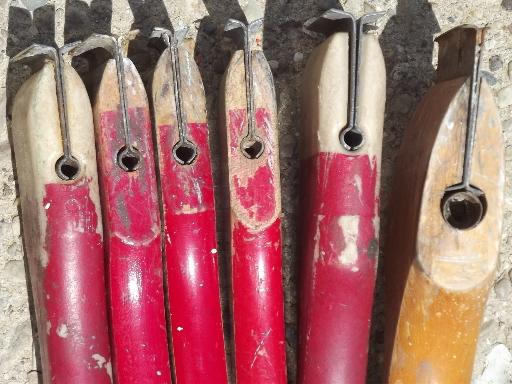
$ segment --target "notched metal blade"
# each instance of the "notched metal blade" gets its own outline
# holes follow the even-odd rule
[[[374,23],[387,14],[387,12],[385,11],[381,11],[379,12],[373,12],[363,15],[360,19],[360,23],[363,25],[370,24]]]
[[[56,63],[58,60],[58,54],[57,49],[51,46],[44,45],[38,44],[33,44],[20,52],[11,59],[11,62],[14,63],[28,66],[33,74],[34,73],[41,69],[45,62],[49,62],[50,61]]]
[[[16,62],[24,64],[29,64],[30,62],[37,61],[43,59],[56,61],[57,57],[57,50],[53,47],[45,45],[37,44],[33,44],[19,53],[11,59],[12,62]]]
[[[187,37],[189,31],[189,27],[185,27],[178,30],[174,30],[160,27],[155,27],[152,32],[150,36],[150,40],[149,45],[157,49],[162,50],[166,49],[168,46],[180,46]],[[167,36],[168,40],[166,39],[165,36]]]
[[[74,41],[76,42],[69,43],[60,48],[59,51],[61,55],[66,55],[77,47],[83,42],[81,41]]]
[[[337,20],[350,19],[355,20],[355,17],[350,13],[340,9],[332,8],[323,13],[320,17],[325,19],[332,20]]]
[[[262,29],[264,25],[264,19],[262,18],[255,20],[248,25],[248,28],[249,32],[253,33],[254,32]]]
[[[333,8],[325,12],[318,17],[313,18],[308,20],[304,25],[305,28],[310,31],[328,36],[334,33],[342,31],[347,31],[349,27],[352,23],[355,23],[355,19],[353,15],[349,13],[342,10]]]
[[[242,29],[247,29],[246,24],[241,21],[234,19],[228,19],[225,26],[224,31],[227,32],[237,29],[241,28]]]
[[[164,34],[168,34],[171,36],[173,35],[173,31],[169,29],[161,27],[155,27],[152,32],[150,36],[150,39],[161,39]]]
[[[74,48],[70,53],[74,56],[82,55],[84,53],[98,48],[102,48],[114,56],[116,51],[116,46],[118,43],[116,38],[112,36],[100,34],[93,34],[88,38]]]
[[[350,13],[340,9],[332,8],[319,16],[308,20],[304,25],[305,28],[310,31],[328,36],[334,33],[349,30],[350,26],[358,22],[362,26],[374,23],[388,13],[384,11],[369,13],[364,15],[357,21],[355,17]]]

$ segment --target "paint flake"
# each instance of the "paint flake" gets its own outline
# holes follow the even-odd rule
[[[67,338],[68,334],[68,328],[66,324],[60,324],[57,329],[57,335],[62,338]]]
[[[345,247],[339,256],[340,263],[347,266],[351,266],[357,262],[358,256],[357,242],[358,238],[359,220],[359,216],[343,216],[339,218],[338,223],[342,230],[345,241]]]
[[[96,362],[97,366],[101,369],[106,363],[106,358],[101,355],[96,353],[91,356]]]

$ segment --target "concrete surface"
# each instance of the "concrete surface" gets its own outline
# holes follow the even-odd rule
[[[59,44],[85,37],[92,31],[121,34],[138,27],[146,36],[155,25],[194,25],[193,32],[197,34],[196,58],[200,66],[207,91],[214,153],[217,149],[216,106],[219,82],[234,45],[222,36],[222,26],[229,16],[240,17],[245,1],[239,3],[235,0],[113,0],[41,0],[0,0],[0,383],[37,383],[36,363],[33,351],[33,331],[30,315],[15,186],[8,129],[12,97],[28,73],[19,69],[8,70],[8,57],[33,42],[51,43],[54,39]],[[389,14],[378,23],[388,72],[388,94],[384,146],[382,207],[385,211],[393,160],[400,143],[403,129],[424,92],[432,84],[436,57],[435,36],[459,24],[489,25],[487,50],[484,61],[485,76],[497,95],[506,139],[507,181],[505,223],[500,267],[490,296],[480,339],[474,374],[476,384],[503,384],[512,382],[512,366],[510,350],[512,346],[512,258],[512,206],[511,181],[512,165],[512,89],[510,85],[512,72],[512,0],[348,0],[341,3],[356,14],[372,10],[386,10]],[[274,72],[279,103],[284,222],[284,277],[290,382],[294,382],[296,333],[296,281],[295,224],[297,208],[298,130],[299,117],[298,102],[300,75],[309,54],[319,41],[303,33],[302,25],[305,20],[336,4],[334,0],[263,0],[258,1],[265,13],[265,52]],[[368,383],[383,383],[377,372],[381,362],[382,324],[382,295],[377,293]],[[149,77],[157,53],[146,48],[144,38],[139,38],[130,53],[146,81]],[[226,207],[220,201],[221,215]],[[222,240],[220,249],[226,249]]]

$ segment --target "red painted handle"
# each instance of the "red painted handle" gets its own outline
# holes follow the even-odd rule
[[[117,153],[125,145],[122,127],[122,117],[119,111],[106,111],[100,113],[99,121],[96,125],[100,176],[100,184],[103,190],[102,201],[105,222],[112,335],[115,375],[116,382],[122,384],[140,384],[171,383],[164,304],[163,278],[159,211],[149,111],[145,108],[129,108],[129,115],[131,137],[142,157],[140,168],[133,172],[126,172],[117,165]]]
[[[112,374],[107,324],[103,245],[98,218],[99,209],[90,197],[90,180],[81,180],[67,184],[55,183],[46,185],[45,192],[42,203],[46,213],[46,230],[45,243],[46,257],[41,258],[42,265],[31,265],[33,284],[42,284],[42,296],[36,299],[40,322],[45,325],[39,329],[43,365],[48,368],[43,371],[49,375],[44,379],[49,383],[110,383]],[[35,279],[34,270],[39,270]]]
[[[281,257],[281,241],[280,218],[269,227],[260,231],[254,231],[248,228],[238,221],[234,223],[232,235],[233,296],[236,375],[237,383],[286,383],[286,372],[283,311],[283,301],[281,275],[282,264]]]
[[[363,384],[366,379],[368,344],[377,262],[379,225],[377,184],[378,172],[377,160],[366,155],[352,156],[324,152],[303,160],[302,204],[303,208],[301,242],[302,269],[301,274],[302,281],[300,301],[299,383],[316,383],[321,384],[340,383]]]
[[[181,165],[174,158],[172,149],[179,139],[177,128],[166,125],[158,126],[158,143],[160,172],[165,224],[165,249],[167,264],[167,283],[171,320],[172,342],[176,379],[178,383],[192,384],[206,382],[222,384],[227,382],[227,374],[221,312],[217,257],[215,209],[207,123],[188,124],[188,138],[198,147],[198,156],[191,165]]]
[[[264,141],[265,149],[260,158],[251,160],[246,158],[240,150],[240,144],[246,134],[246,110],[234,110],[229,112],[229,177],[231,200],[231,248],[233,309],[236,377],[237,383],[250,384],[255,383],[282,384],[286,383],[286,370],[283,291],[282,286],[282,264],[280,216],[280,185],[276,128],[271,125],[271,115],[266,109],[260,108],[256,110],[256,121],[258,136]]]

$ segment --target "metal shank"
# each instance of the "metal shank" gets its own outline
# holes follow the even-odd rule
[[[337,9],[330,9],[323,14],[318,18],[309,21],[305,24],[308,29],[328,35],[339,30],[341,21],[349,21],[349,56],[350,60],[349,69],[349,92],[347,124],[340,132],[340,140],[342,144],[347,150],[354,151],[360,149],[364,142],[363,130],[357,125],[358,117],[358,101],[359,83],[362,49],[362,38],[364,34],[364,26],[376,21],[386,13],[384,12],[375,12],[364,15],[358,20],[350,13]],[[356,142],[349,142],[347,135],[350,132],[355,134]]]
[[[29,64],[38,61],[42,58],[48,60],[54,61],[54,66],[57,98],[60,126],[63,149],[63,155],[57,162],[55,169],[58,176],[63,180],[72,180],[76,178],[80,170],[80,166],[78,161],[71,153],[69,134],[69,126],[67,110],[65,83],[63,72],[64,68],[64,61],[63,56],[76,46],[76,42],[58,49],[49,46],[34,44],[17,54],[12,60],[14,62],[22,62]],[[62,171],[67,165],[68,171]]]
[[[120,104],[122,117],[125,146],[119,153],[118,158],[129,157],[140,159],[138,151],[133,145],[131,141],[130,127],[125,86],[124,58],[121,51],[120,42],[121,38],[112,36],[97,34],[93,34],[87,39],[72,50],[72,54],[76,56],[97,48],[102,48],[112,55],[116,65],[116,69],[120,99]],[[126,171],[129,171],[122,161],[118,161],[119,166]],[[136,168],[130,170],[137,169],[140,164],[138,160]]]
[[[458,229],[469,229],[473,228],[479,224],[483,218],[486,212],[486,200],[484,192],[475,186],[471,185],[472,160],[478,119],[480,96],[480,92],[482,79],[480,67],[484,48],[483,39],[482,42],[474,47],[474,59],[469,90],[467,123],[464,154],[463,170],[460,182],[447,188],[441,203],[441,208],[443,216],[449,224]],[[459,219],[455,221],[453,218],[458,216],[454,210],[458,204],[459,210],[463,208],[458,215]]]
[[[261,27],[263,19],[258,19],[252,22],[247,25],[240,21],[233,19],[229,19],[226,26],[225,31],[229,31],[238,28],[242,29],[244,36],[244,55],[245,77],[246,96],[247,106],[248,133],[241,143],[241,150],[244,155],[249,158],[259,158],[262,154],[264,150],[264,145],[263,141],[256,133],[254,94],[254,76],[252,68],[251,33],[252,29],[256,27]],[[247,148],[257,143],[261,144],[257,147],[257,151],[253,156],[249,156],[247,152]]]
[[[180,30],[175,32],[167,29],[156,27],[151,36],[153,38],[161,38],[170,52],[172,69],[174,82],[174,94],[179,136],[179,141],[174,145],[173,150],[174,159],[182,165],[188,165],[194,162],[198,153],[197,146],[188,138],[187,129],[187,119],[183,104],[182,93],[181,91],[182,87],[181,68],[179,56],[178,47],[186,35],[187,29]],[[184,158],[177,153],[180,148],[186,148],[192,152]]]

